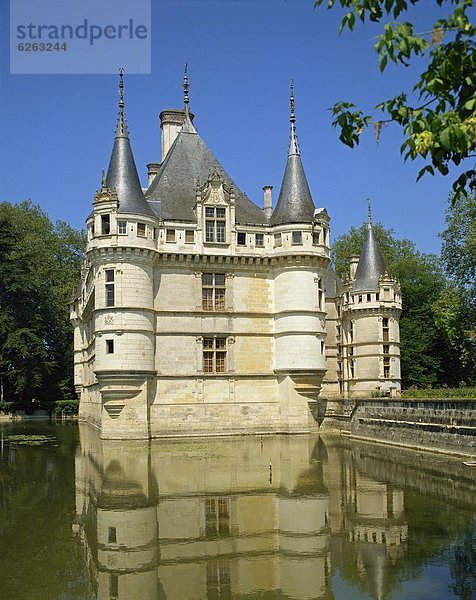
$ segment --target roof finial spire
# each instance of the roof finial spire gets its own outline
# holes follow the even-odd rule
[[[294,154],[300,155],[297,139],[295,123],[296,119],[295,114],[294,87],[294,82],[291,78],[290,85],[290,130],[290,142],[289,155]]]
[[[189,110],[189,90],[188,67],[188,63],[185,63],[184,68],[183,85],[182,83],[183,91],[183,98],[185,110],[185,111],[188,116]]]
[[[128,132],[127,125],[125,117],[125,113],[124,92],[124,68],[120,66],[119,71],[119,112],[117,125],[116,130],[116,137],[128,137]]]
[[[372,227],[372,223],[371,206],[371,202],[369,198],[367,199],[368,207],[368,227],[370,228]]]

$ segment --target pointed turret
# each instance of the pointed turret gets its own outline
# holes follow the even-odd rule
[[[355,279],[352,285],[352,291],[371,291],[379,289],[379,278],[384,275],[386,271],[384,260],[379,247],[378,241],[375,234],[372,223],[370,201],[368,207],[368,224],[363,247],[355,275]]]
[[[302,164],[296,133],[294,103],[294,90],[293,81],[291,81],[290,106],[290,144],[286,167],[277,204],[270,221],[271,225],[277,225],[291,223],[307,223],[312,222],[315,209],[310,190]]]
[[[116,190],[119,202],[118,212],[122,213],[144,215],[155,218],[154,214],[147,202],[142,190],[133,155],[125,116],[124,103],[124,93],[123,70],[121,67],[120,71],[119,94],[119,112],[114,144],[106,178],[107,187]]]

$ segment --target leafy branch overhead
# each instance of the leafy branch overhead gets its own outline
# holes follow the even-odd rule
[[[372,126],[377,143],[383,127],[388,123],[395,123],[401,127],[405,138],[400,150],[405,160],[421,157],[427,164],[419,171],[417,181],[426,173],[448,175],[452,166],[475,158],[476,142],[476,44],[474,40],[476,28],[470,21],[467,13],[473,5],[473,0],[435,0],[438,6],[451,5],[451,11],[448,16],[437,20],[428,32],[415,32],[412,22],[387,22],[375,45],[381,73],[391,64],[408,67],[414,57],[426,58],[426,69],[420,75],[410,96],[404,92],[393,98],[380,102],[374,109],[381,112],[381,116],[366,114],[350,102],[338,102],[331,108],[334,126],[340,129],[340,141],[351,147],[357,146],[364,130]],[[357,21],[368,21],[379,22],[385,18],[396,19],[405,13],[411,5],[417,4],[418,0],[337,0],[316,0],[315,6],[326,5],[328,9],[338,5],[348,11],[340,22],[339,33],[346,28],[352,31]],[[473,161],[472,166],[459,175],[453,184],[453,190],[458,195],[476,190],[476,173]]]

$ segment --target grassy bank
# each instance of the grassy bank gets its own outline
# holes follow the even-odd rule
[[[460,387],[456,388],[446,388],[410,389],[402,391],[402,398],[408,398],[446,399],[455,398],[476,398],[476,387]]]

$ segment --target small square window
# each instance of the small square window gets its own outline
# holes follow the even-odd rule
[[[185,242],[188,243],[194,243],[195,239],[195,234],[194,230],[186,230],[185,233]]]
[[[137,236],[141,237],[145,237],[146,235],[146,227],[145,223],[138,223],[137,226]]]
[[[225,208],[217,208],[216,210],[216,214],[217,218],[225,219]]]
[[[127,232],[127,222],[125,221],[118,221],[117,224],[117,230],[118,234],[123,235],[125,235]]]
[[[302,243],[302,232],[300,231],[293,231],[292,234],[292,244],[295,245],[301,245]]]
[[[109,354],[113,354],[114,352],[114,340],[106,340],[106,353]]]
[[[264,234],[262,233],[256,233],[255,236],[255,246],[258,247],[264,247]]]
[[[246,245],[246,233],[244,232],[237,232],[237,245]]]
[[[176,240],[176,233],[175,229],[167,229],[166,232],[166,242],[175,242]]]

